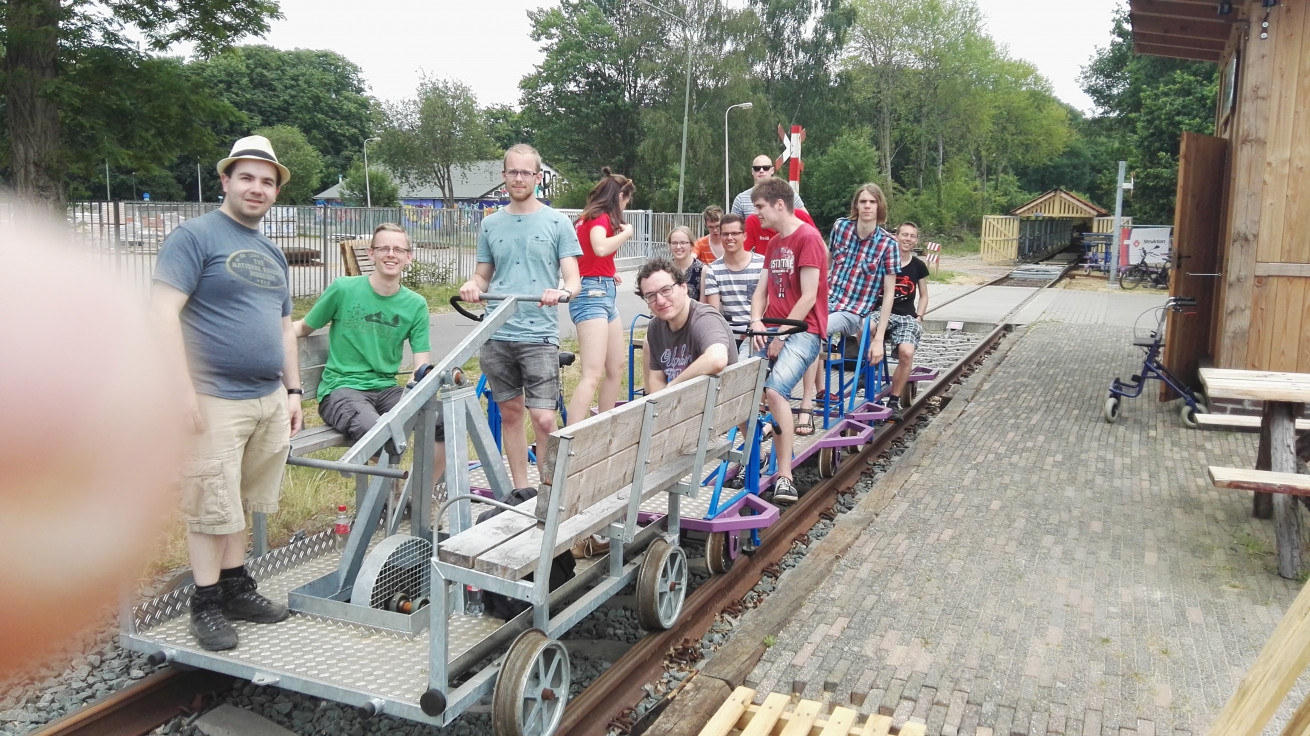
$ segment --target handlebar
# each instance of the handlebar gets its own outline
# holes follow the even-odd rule
[[[775,337],[801,333],[806,331],[808,327],[806,321],[783,318],[775,318],[765,317],[760,320],[766,325],[773,325],[788,328],[784,330],[767,331],[753,331],[748,328],[733,328],[733,333],[750,337],[758,336]]]
[[[479,302],[510,300],[536,302],[540,301],[540,295],[522,294],[505,294],[483,293]],[[458,294],[449,298],[450,305],[460,314],[474,321],[482,321],[484,315],[480,315],[469,311],[459,305],[465,301]],[[571,297],[566,295],[559,298],[559,304],[569,303]]]

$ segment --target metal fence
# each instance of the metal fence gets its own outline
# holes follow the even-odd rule
[[[368,238],[377,224],[394,221],[406,227],[415,246],[416,270],[427,283],[458,283],[473,272],[476,240],[483,213],[477,210],[408,207],[390,208],[355,208],[308,206],[273,206],[260,225],[264,233],[283,249],[291,268],[290,288],[294,297],[319,295],[333,279],[345,274],[340,251],[340,242]],[[172,231],[186,221],[218,208],[216,203],[79,202],[68,205],[67,220],[83,250],[107,270],[143,289],[148,290],[159,248]]]
[[[368,238],[379,223],[396,222],[407,228],[415,247],[415,266],[410,268],[427,283],[459,284],[474,271],[477,234],[486,211],[473,209],[441,209],[424,207],[372,208],[309,206],[274,206],[261,222],[262,232],[283,248],[291,268],[292,296],[303,297],[319,295],[333,279],[345,274],[340,249],[340,242]],[[171,232],[183,223],[218,208],[217,203],[117,202],[92,201],[69,204],[66,218],[81,248],[108,271],[148,292],[159,248]],[[679,223],[700,231],[699,215],[626,211],[623,216],[634,225],[635,235],[621,247],[616,257],[619,269],[635,269],[654,255],[669,255],[666,243],[668,232]],[[580,210],[560,210],[572,220]]]

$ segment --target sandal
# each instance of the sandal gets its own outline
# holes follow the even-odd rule
[[[812,410],[800,409],[797,413],[797,420],[794,426],[795,435],[804,437],[811,436],[815,433],[814,415]],[[804,422],[799,421],[801,417],[808,417],[808,421]]]

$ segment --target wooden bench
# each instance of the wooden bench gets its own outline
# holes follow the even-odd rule
[[[328,355],[328,346],[329,342],[327,334],[317,334],[297,339],[301,381],[305,399],[311,399],[316,396]],[[345,436],[326,424],[312,427],[304,427],[291,441],[290,455],[299,457],[322,449],[349,444]]]
[[[1310,475],[1301,474],[1216,466],[1209,466],[1208,471],[1213,483],[1217,487],[1268,493],[1274,493],[1298,496],[1310,496]]]
[[[756,417],[766,365],[757,358],[735,364],[716,377],[703,376],[637,400],[550,434],[538,459],[542,481],[537,498],[519,505],[535,519],[512,513],[501,514],[440,543],[437,557],[444,562],[516,582],[535,570],[547,545],[552,551],[544,560],[568,550],[574,543],[624,517],[632,505],[631,493],[638,488],[641,501],[673,488],[705,463],[723,457],[731,449],[723,436],[729,429]]]
[[[1197,414],[1195,418],[1198,425],[1203,428],[1209,429],[1239,431],[1259,431],[1261,424],[1261,417],[1256,415],[1212,414]],[[1295,428],[1298,432],[1310,430],[1310,420],[1304,419],[1295,419]]]
[[[374,272],[374,265],[369,250],[371,246],[371,240],[365,239],[357,239],[355,240],[342,240],[339,244],[342,261],[346,276],[355,276],[367,274]]]

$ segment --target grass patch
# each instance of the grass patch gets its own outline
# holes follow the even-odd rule
[[[929,282],[946,284],[953,283],[955,279],[961,275],[959,272],[947,270],[940,270],[934,273],[930,273],[928,277]]]

